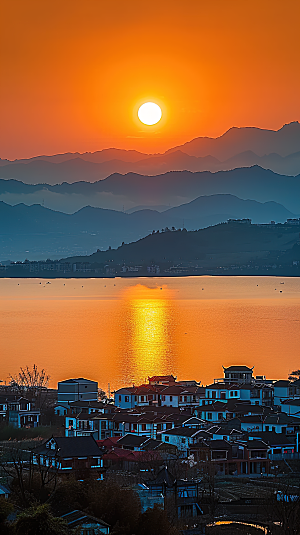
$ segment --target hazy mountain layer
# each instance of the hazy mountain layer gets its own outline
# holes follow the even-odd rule
[[[90,254],[98,248],[118,247],[122,242],[132,242],[156,230],[168,227],[198,229],[226,221],[230,218],[251,218],[254,223],[266,223],[270,221],[283,222],[289,217],[295,216],[280,204],[273,202],[260,203],[250,200],[243,200],[231,195],[216,195],[198,198],[187,204],[161,212],[150,210],[140,210],[131,214],[87,206],[73,214],[67,214],[51,210],[39,205],[27,206],[23,204],[12,206],[0,201],[0,259],[4,260],[8,258],[21,259],[39,259],[47,257],[58,258],[62,256],[74,254]]]
[[[293,177],[279,175],[255,166],[250,168],[244,168],[214,173],[208,172],[193,173],[188,171],[176,171],[154,176],[147,176],[130,173],[126,175],[114,174],[106,179],[92,183],[83,181],[71,184],[67,183],[55,185],[40,184],[32,185],[13,180],[0,180],[0,199],[10,204],[14,204],[22,202],[29,204],[44,202],[47,207],[65,212],[71,213],[87,205],[98,207],[121,210],[128,210],[138,205],[159,206],[164,205],[177,206],[193,200],[198,196],[230,193],[244,199],[252,199],[261,202],[272,200],[282,204],[293,213],[300,213],[300,175]]]
[[[134,151],[129,151],[118,149],[107,149],[93,153],[69,153],[51,156],[40,156],[26,160],[18,160],[11,162],[4,160],[0,160],[0,178],[14,178],[31,184],[42,183],[56,184],[62,182],[88,181],[93,182],[103,179],[114,173],[125,174],[131,172],[147,175],[155,175],[175,170],[204,171],[214,171],[227,170],[255,165],[286,175],[296,175],[300,173],[300,124],[296,122],[286,125],[278,131],[266,130],[255,128],[232,128],[223,135],[217,138],[198,138],[178,147],[173,148],[163,154],[148,155]]]
[[[210,155],[221,160],[225,160],[245,151],[252,151],[259,156],[263,156],[272,153],[276,153],[282,157],[300,151],[300,123],[296,121],[285,125],[277,131],[270,130],[251,127],[238,128],[234,127],[230,129],[220,137],[216,138],[200,137],[177,147],[171,148],[169,153],[179,149],[187,154],[198,157]]]

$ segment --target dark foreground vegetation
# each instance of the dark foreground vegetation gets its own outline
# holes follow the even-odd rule
[[[156,505],[142,514],[139,498],[137,494],[129,488],[123,488],[115,483],[99,481],[90,481],[80,482],[72,479],[60,483],[55,490],[51,488],[43,489],[36,479],[29,489],[28,482],[25,486],[25,503],[16,482],[12,487],[13,493],[10,503],[0,497],[0,535],[56,535],[79,534],[79,529],[70,529],[60,516],[67,511],[78,509],[92,516],[100,519],[110,525],[110,533],[114,535],[155,535],[159,533],[163,535],[179,535],[179,531],[170,521],[165,511]],[[11,520],[14,516],[16,520]]]

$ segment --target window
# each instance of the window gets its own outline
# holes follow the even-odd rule
[[[219,420],[223,418],[223,413],[218,413],[218,418]]]
[[[233,397],[233,391],[230,391],[230,397]]]
[[[169,436],[165,436],[165,442],[169,442]]]
[[[181,396],[179,396],[179,401],[182,402],[183,397]]]
[[[216,399],[216,391],[212,391],[212,398],[215,399]]]
[[[225,459],[227,458],[227,454],[226,450],[213,450],[211,453],[211,458],[216,460],[217,459]]]
[[[128,404],[129,400],[129,396],[125,396],[125,402],[127,402]]]
[[[269,425],[265,425],[265,431],[269,431]]]
[[[64,459],[62,464],[63,466],[61,467],[66,468],[72,468],[72,458],[68,459]]]
[[[141,396],[141,402],[144,402],[144,396]]]
[[[173,397],[174,396],[170,396],[170,401],[172,401]]]
[[[141,430],[144,431],[146,431],[146,424],[142,424],[141,426]]]
[[[266,458],[267,456],[267,455],[266,451],[258,450],[254,450],[250,451],[250,458]]]
[[[238,391],[234,391],[234,394],[237,398],[238,394]]]
[[[122,399],[120,394],[119,397],[119,402],[121,402],[121,398]]]
[[[207,414],[207,419],[211,420],[212,418],[212,413],[210,412],[208,413]]]
[[[165,401],[165,395],[162,395],[162,401]]]
[[[184,445],[186,441],[186,439],[185,438],[181,438],[181,441]]]
[[[220,395],[220,399],[225,400],[226,398],[226,392],[221,392]]]
[[[134,398],[135,400],[136,401],[137,401],[137,397],[136,394]]]

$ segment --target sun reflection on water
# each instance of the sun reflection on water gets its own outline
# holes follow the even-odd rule
[[[164,294],[168,291],[160,288],[154,289],[149,289],[138,285],[128,291],[125,298],[126,308],[126,331],[125,340],[126,346],[124,357],[124,365],[126,378],[130,382],[144,382],[148,376],[167,373],[174,368],[174,355],[172,350],[173,344],[172,321],[173,311],[172,300],[168,294],[168,300]]]

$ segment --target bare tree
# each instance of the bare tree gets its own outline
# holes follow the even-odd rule
[[[16,490],[22,504],[27,506],[34,501],[48,502],[55,491],[57,482],[57,472],[58,472],[56,459],[51,463],[46,466],[40,463],[39,456],[35,456],[36,459],[34,463],[34,457],[36,441],[24,441],[8,441],[1,446],[0,453],[0,466],[2,470],[13,484]]]
[[[35,363],[31,369],[28,365],[24,368],[21,367],[18,374],[9,376],[10,380],[10,386],[17,391],[19,395],[28,398],[31,402],[35,398],[39,407],[41,403],[42,394],[46,392],[50,378],[50,377],[43,368],[40,371]]]
[[[20,497],[21,503],[26,506],[29,504],[28,495],[30,494],[33,474],[31,456],[25,446],[24,441],[17,442],[16,440],[11,442],[7,442],[1,445],[0,458],[0,465],[3,472],[5,473],[9,480],[17,484],[18,490]]]

